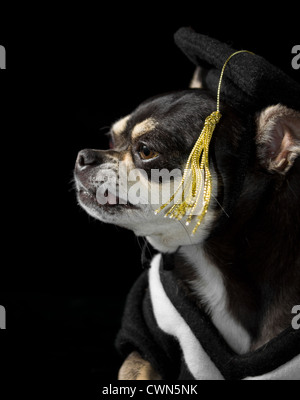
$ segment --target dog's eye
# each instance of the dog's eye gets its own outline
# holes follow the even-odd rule
[[[142,145],[139,151],[139,153],[140,157],[144,160],[149,160],[157,157],[158,155],[158,153],[148,148],[148,146],[144,145]]]

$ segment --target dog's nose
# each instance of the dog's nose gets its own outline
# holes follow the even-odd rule
[[[78,154],[76,162],[76,166],[79,170],[83,170],[84,169],[88,166],[96,165],[100,163],[100,161],[98,155],[96,151],[91,149],[83,149],[85,150],[81,150]]]

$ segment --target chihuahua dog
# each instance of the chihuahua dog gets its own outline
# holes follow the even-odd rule
[[[190,88],[186,90],[157,96],[145,101],[131,113],[113,124],[110,131],[110,146],[109,150],[86,149],[79,152],[75,168],[75,179],[78,202],[90,215],[101,221],[130,229],[138,236],[143,236],[158,252],[174,254],[174,268],[177,278],[185,288],[185,293],[210,316],[211,321],[228,344],[238,355],[257,350],[291,325],[291,309],[300,302],[300,133],[300,113],[279,104],[275,104],[254,115],[247,115],[229,107],[225,103],[221,105],[222,118],[216,128],[210,145],[209,162],[213,180],[212,197],[208,211],[196,233],[192,236],[184,218],[180,221],[164,217],[164,212],[154,213],[164,202],[161,195],[167,187],[171,194],[175,191],[189,155],[203,127],[204,120],[216,108],[216,99],[204,89]],[[119,379],[161,379],[161,374],[136,349],[127,357],[119,372]],[[139,170],[139,202],[131,189],[135,183],[128,177],[133,170]],[[152,170],[178,172],[173,176],[163,179],[163,174],[153,176]],[[109,171],[115,178],[109,180]],[[155,193],[155,203],[150,199]]]

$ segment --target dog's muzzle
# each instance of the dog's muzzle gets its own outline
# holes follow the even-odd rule
[[[118,176],[115,170],[118,163],[117,159],[113,160],[111,154],[107,154],[108,151],[102,150],[84,149],[79,152],[77,158],[75,166],[75,181],[79,200],[88,207],[97,208],[102,207],[117,208],[115,206],[136,209],[137,207],[128,201],[127,194],[125,199],[119,197],[118,188],[119,190]]]

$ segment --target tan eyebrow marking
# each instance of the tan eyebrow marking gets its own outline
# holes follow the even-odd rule
[[[120,119],[114,123],[112,127],[112,132],[113,130],[114,134],[119,135],[123,132],[125,131],[127,124],[128,119],[129,121],[130,115],[127,115],[127,116]]]
[[[158,122],[156,121],[152,118],[148,118],[141,122],[135,125],[135,126],[132,131],[132,139],[135,139],[143,134],[144,134],[152,130],[157,126]]]
[[[129,168],[134,168],[134,165],[132,157],[130,153],[128,152],[127,151],[122,159],[122,160],[126,165]]]

